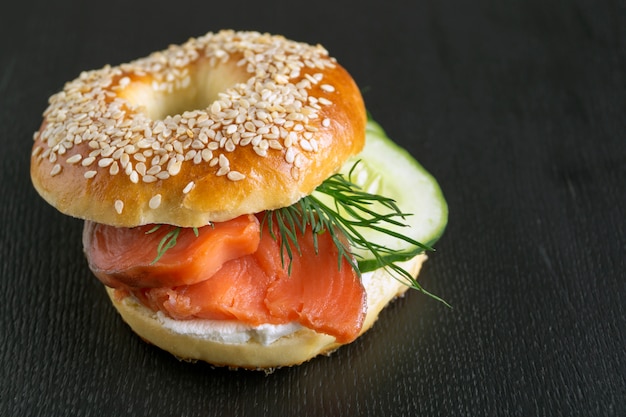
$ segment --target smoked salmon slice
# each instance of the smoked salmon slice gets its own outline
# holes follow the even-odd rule
[[[237,320],[253,326],[263,324],[281,324],[295,322],[319,332],[334,335],[339,343],[346,343],[355,339],[360,332],[366,312],[366,295],[360,279],[347,260],[338,261],[338,251],[328,231],[317,235],[317,252],[315,247],[313,234],[310,229],[298,234],[299,253],[295,250],[290,269],[287,256],[281,257],[281,245],[279,233],[275,239],[264,224],[257,229],[255,250],[223,261],[219,268],[203,275],[203,279],[189,283],[182,280],[171,279],[168,285],[136,285],[140,282],[145,283],[162,282],[162,278],[155,280],[148,277],[126,277],[109,261],[108,270],[101,268],[98,276],[104,283],[113,282],[118,289],[132,294],[148,307],[179,320],[198,318],[218,320]],[[178,257],[186,258],[185,250],[178,247],[179,243],[184,243],[191,247],[202,243],[188,243],[186,239],[197,239],[192,231],[187,231],[184,242],[182,232],[172,254],[168,252],[154,265],[142,263],[141,270],[148,275],[150,271],[158,276],[164,275],[163,268],[182,276],[189,268],[178,271]],[[234,234],[239,229],[248,230],[243,226],[228,227],[216,222],[213,230],[223,230]],[[152,249],[130,249],[150,252],[154,258],[154,249],[159,242],[151,242]],[[126,243],[138,246],[149,246],[146,242],[132,242],[128,239]],[[231,253],[231,250],[211,246],[217,250],[217,257],[222,252]],[[223,245],[230,245],[236,239],[221,239]],[[86,239],[99,243],[106,238]],[[113,270],[114,280],[106,276]],[[225,223],[244,221],[238,218]],[[130,271],[134,269],[131,265],[123,270]],[[91,252],[100,250],[101,244]],[[206,252],[205,257],[215,256]]]
[[[196,229],[197,233],[191,228],[179,228],[176,245],[166,251],[158,261],[154,262],[159,244],[166,234],[174,230],[176,226],[162,225],[156,230],[154,224],[132,228],[119,228],[86,221],[83,233],[83,245],[90,268],[99,279],[106,285],[113,288],[126,287],[134,288],[157,287],[192,284],[204,280],[220,269],[224,262],[256,251],[260,238],[260,223],[254,215],[244,215],[227,222],[216,223]]]

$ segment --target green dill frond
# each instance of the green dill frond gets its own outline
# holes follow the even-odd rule
[[[157,255],[150,265],[152,265],[159,261],[166,251],[172,248],[176,245],[178,236],[179,236],[182,227],[175,226],[171,226],[171,228],[163,237],[159,243],[157,247]],[[157,224],[148,231],[147,230],[146,234],[150,234],[155,232],[161,228],[162,224]],[[193,231],[197,238],[199,234],[198,228],[194,226]]]
[[[359,186],[350,181],[350,176],[358,163],[352,167],[347,179],[343,174],[334,174],[317,187],[316,192],[331,197],[332,203],[327,203],[313,194],[303,198],[291,206],[266,212],[264,218],[274,239],[279,238],[282,247],[281,256],[284,265],[286,261],[283,257],[285,253],[290,264],[295,253],[300,253],[297,237],[297,232],[304,233],[307,226],[312,228],[316,252],[317,248],[316,236],[320,233],[329,232],[338,251],[338,265],[345,259],[360,276],[365,266],[368,271],[382,267],[391,272],[393,276],[408,286],[445,303],[442,299],[426,291],[410,273],[398,265],[398,261],[407,260],[424,251],[434,250],[432,248],[396,231],[398,227],[406,227],[404,219],[411,214],[402,212],[393,199],[363,191]],[[360,231],[365,229],[372,230],[391,236],[407,243],[416,249],[406,252],[401,252],[370,241]],[[362,249],[374,258],[361,263],[362,256],[353,255],[355,249]]]

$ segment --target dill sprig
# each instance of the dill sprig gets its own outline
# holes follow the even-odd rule
[[[178,237],[180,233],[181,227],[177,226],[172,226],[170,230],[165,234],[159,243],[157,247],[157,255],[151,263],[151,265],[159,261],[166,251],[172,248],[176,245]],[[163,224],[158,224],[145,233],[150,234],[156,232]],[[194,227],[193,230],[196,237],[198,237],[199,232],[197,227]]]
[[[328,204],[313,194],[304,197],[291,206],[266,212],[263,221],[267,222],[269,231],[274,239],[280,237],[281,247],[281,259],[285,264],[284,253],[289,259],[289,271],[294,252],[301,253],[297,238],[297,232],[303,234],[308,226],[312,228],[314,243],[314,248],[317,254],[317,234],[324,232],[329,232],[338,251],[338,262],[341,267],[342,258],[346,260],[359,275],[363,272],[363,265],[369,270],[385,268],[404,284],[446,304],[444,300],[424,289],[411,273],[399,266],[396,262],[409,259],[421,252],[434,249],[396,231],[397,227],[407,227],[403,219],[411,214],[402,212],[393,199],[364,191],[350,179],[358,161],[350,171],[347,178],[341,173],[333,175],[316,188],[316,192],[331,197],[332,203]],[[374,230],[406,242],[415,249],[407,251],[398,251],[370,241],[360,232],[364,229]],[[374,257],[374,261],[360,262],[356,258],[364,259],[361,255],[355,255],[353,249],[363,249]]]

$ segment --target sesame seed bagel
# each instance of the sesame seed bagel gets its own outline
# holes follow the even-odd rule
[[[178,331],[165,325],[159,315],[141,304],[132,296],[119,298],[113,289],[107,287],[107,292],[113,305],[130,328],[145,341],[151,343],[183,360],[201,360],[217,366],[270,371],[276,368],[298,365],[322,354],[329,354],[341,346],[332,336],[316,332],[307,328],[302,328],[292,333],[283,336],[268,344],[252,339],[238,343],[228,343],[208,334],[203,334],[199,331]],[[404,294],[409,287],[395,278],[387,270],[379,269],[364,275],[363,282],[367,295],[367,313],[359,336],[369,330],[377,320],[381,311],[394,299]],[[417,278],[423,262],[427,259],[425,254],[421,254],[400,265]]]
[[[109,225],[130,227],[151,223],[164,223],[187,227],[203,226],[212,221],[225,221],[243,214],[288,206],[310,193],[322,182],[337,171],[349,157],[358,153],[364,145],[366,116],[363,100],[354,79],[322,48],[288,40],[283,37],[253,32],[220,31],[202,36],[126,64],[85,72],[50,98],[41,127],[35,134],[31,162],[31,181],[43,198],[65,214]]]

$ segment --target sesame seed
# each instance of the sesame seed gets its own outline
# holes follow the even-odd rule
[[[274,149],[279,150],[283,149],[283,147],[279,141],[274,139],[273,139],[268,142],[270,148]]]
[[[169,178],[170,176],[170,174],[166,171],[160,171],[160,172],[156,174],[156,178],[161,180],[165,180]]]
[[[136,153],[134,154],[133,155],[133,159],[134,159],[139,162],[146,162],[146,159],[144,154],[142,153]]]
[[[124,152],[124,148],[118,148],[112,155],[112,157],[117,160],[119,160]]]
[[[107,146],[101,150],[100,155],[106,158],[106,157],[110,157],[116,150],[116,147],[112,146]]]
[[[285,157],[286,163],[287,161],[290,165],[291,164],[294,162],[296,153],[297,152],[295,148],[291,147],[289,147],[286,152]]]
[[[124,208],[124,204],[123,201],[119,200],[116,200],[114,204],[114,207],[116,211],[118,214],[122,214],[123,208]]]
[[[300,153],[299,153],[295,155],[294,164],[294,166],[298,168],[302,168],[304,165],[304,160],[305,160],[304,156]]]
[[[259,156],[263,157],[267,156],[267,150],[268,149],[257,146],[253,147],[254,152]]]
[[[112,164],[114,160],[111,158],[103,158],[98,161],[98,166],[101,167],[107,167]]]
[[[308,140],[303,138],[303,139],[300,140],[300,146],[303,150],[311,152],[312,150],[313,152],[313,148]]]
[[[74,164],[79,162],[82,158],[82,155],[80,154],[76,154],[66,159],[66,162],[70,164]]]
[[[81,165],[85,167],[90,165],[95,161],[95,157],[87,157],[82,160]]]
[[[119,166],[117,161],[114,161],[111,165],[109,171],[110,175],[112,175],[113,176],[118,174],[119,172]]]
[[[213,152],[209,149],[203,149],[201,153],[201,155],[202,159],[206,162],[208,162],[212,159],[213,155]]]
[[[291,173],[292,177],[297,180],[299,179],[300,175],[300,171],[297,166],[292,166]]]
[[[55,164],[52,169],[50,173],[50,176],[54,176],[59,174],[61,172],[62,168],[63,167],[59,164]]]
[[[93,178],[97,173],[97,171],[93,170],[92,170],[85,172],[84,177],[84,178],[89,179]]]
[[[141,149],[145,149],[151,147],[153,142],[147,139],[141,139],[136,145],[137,147]]]
[[[145,164],[144,162],[140,162],[135,165],[135,169],[138,174],[145,177],[147,169]]]
[[[167,169],[168,173],[172,176],[176,175],[180,172],[182,164],[181,162],[174,159],[171,159]]]
[[[149,202],[149,206],[151,209],[155,209],[159,207],[162,199],[161,194],[157,194],[151,198]]]
[[[333,102],[323,97],[320,97],[318,102],[324,105],[331,105],[332,103]]]
[[[228,139],[225,143],[224,147],[226,151],[231,152],[232,152],[236,149],[236,145],[234,143],[231,139]]]
[[[287,136],[284,141],[284,145],[289,148],[290,147],[292,146],[297,137],[296,133],[292,131]]]
[[[187,194],[194,188],[195,184],[193,181],[190,181],[185,187],[182,192],[185,194]]]
[[[159,165],[154,165],[149,169],[147,170],[146,174],[149,175],[155,175],[161,171],[161,166]]]
[[[227,178],[232,181],[239,181],[245,178],[245,175],[237,171],[229,171],[227,175]]]
[[[215,101],[212,105],[210,109],[211,113],[215,115],[219,114],[221,110],[221,106],[219,101]]]
[[[220,167],[228,167],[230,163],[228,159],[224,154],[220,154],[218,158],[219,163]]]
[[[323,91],[328,92],[333,92],[335,91],[335,87],[331,85],[327,84],[324,84],[320,85],[320,87]]]

